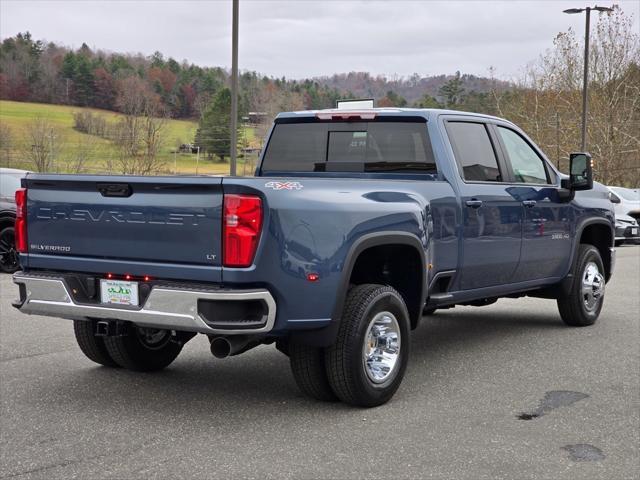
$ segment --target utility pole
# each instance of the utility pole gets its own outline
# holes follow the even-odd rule
[[[559,171],[560,169],[560,126],[559,115],[557,111],[556,112],[556,151],[557,167]]]
[[[231,82],[231,141],[230,164],[230,176],[236,176],[237,149],[237,129],[238,107],[238,26],[239,0],[232,0],[232,59]]]

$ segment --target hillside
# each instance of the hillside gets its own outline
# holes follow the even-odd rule
[[[159,51],[150,56],[106,51],[83,44],[80,48],[74,49],[48,41],[36,40],[28,31],[0,41],[0,99],[61,105],[74,105],[122,112],[132,85],[172,118],[198,119],[214,97],[230,82],[228,71],[220,67],[204,67],[165,57]],[[271,117],[276,111],[329,108],[335,106],[336,100],[347,98],[371,98],[386,106],[412,106],[426,95],[449,107],[464,103],[466,97],[473,101],[473,109],[484,111],[490,110],[490,105],[485,101],[478,104],[478,97],[493,89],[500,90],[512,88],[510,83],[461,73],[422,77],[416,74],[406,78],[374,76],[366,72],[352,72],[317,78],[292,79],[268,77],[254,71],[242,71],[239,78],[239,108],[241,116],[247,116],[251,112],[264,112]],[[456,83],[456,102],[442,94],[441,88],[454,79]]]
[[[440,95],[440,89],[449,81],[454,78],[454,75],[441,75],[422,77],[416,74],[408,78],[391,79],[381,76],[373,76],[367,72],[351,72],[349,73],[335,74],[329,77],[320,77],[314,79],[317,83],[330,89],[336,89],[341,92],[351,92],[355,98],[369,98],[378,99],[382,98],[390,91],[406,99],[409,105],[413,104],[426,94],[439,99]],[[500,91],[512,88],[510,83],[499,80],[467,74],[462,74],[460,78],[465,92],[486,93],[494,89]]]
[[[31,146],[29,140],[29,130],[34,121],[44,118],[55,130],[55,142],[59,151],[54,165],[57,172],[69,172],[79,146],[90,148],[88,160],[81,171],[88,173],[101,173],[109,171],[109,163],[113,164],[117,156],[117,151],[113,143],[108,139],[78,132],[74,128],[73,112],[89,111],[104,118],[109,123],[115,123],[121,115],[110,111],[89,108],[0,100],[0,124],[9,128],[10,136],[9,143],[2,148],[9,151],[2,155],[0,166],[9,166],[15,168],[33,169],[27,158],[27,151]],[[169,119],[162,133],[163,140],[159,155],[165,165],[164,169],[166,173],[174,173],[174,169],[179,173],[188,174],[196,172],[197,155],[186,153],[174,153],[178,145],[192,142],[197,126],[195,121]],[[209,161],[204,155],[199,158],[198,173],[224,173],[228,171],[228,164]],[[245,128],[244,134],[253,139],[253,131]]]

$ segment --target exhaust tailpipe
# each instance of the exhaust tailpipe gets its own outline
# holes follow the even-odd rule
[[[213,337],[210,342],[210,349],[212,354],[217,358],[222,359],[245,352],[246,351],[259,345],[259,342],[250,336],[239,335],[237,336],[221,336]]]

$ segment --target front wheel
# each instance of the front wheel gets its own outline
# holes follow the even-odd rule
[[[372,407],[386,403],[394,394],[402,381],[408,360],[410,323],[406,306],[400,294],[392,287],[372,284],[354,286],[349,292],[344,307],[336,343],[327,349],[325,355],[325,366],[331,387],[339,399],[346,403],[359,406]]]
[[[136,371],[155,371],[163,369],[173,362],[182,349],[182,343],[174,342],[170,330],[164,330],[131,326],[127,335],[123,336],[113,336],[105,337],[105,345],[110,356],[119,366]]]
[[[605,290],[605,272],[602,260],[599,252],[594,246],[582,243],[579,247],[576,266],[576,274],[569,295],[557,300],[560,315],[565,324],[572,326],[586,326],[593,325],[598,318],[603,305]]]

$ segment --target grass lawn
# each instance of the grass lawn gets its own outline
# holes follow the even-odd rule
[[[29,124],[40,117],[46,119],[56,128],[56,140],[59,145],[59,154],[55,162],[55,171],[62,173],[68,171],[78,145],[87,142],[93,145],[89,160],[83,169],[88,173],[107,173],[109,161],[114,164],[118,152],[110,140],[78,132],[73,129],[73,112],[88,110],[102,116],[110,123],[114,123],[118,120],[119,114],[109,111],[70,106],[8,101],[0,100],[0,123],[9,127],[11,134],[10,158],[0,158],[0,166],[29,169],[33,169],[25,154],[31,147],[27,137]],[[169,119],[163,133],[164,139],[159,157],[164,163],[164,173],[192,174],[196,173],[196,163],[199,174],[224,174],[229,172],[229,162],[214,162],[201,155],[199,163],[195,154],[173,154],[179,144],[192,142],[198,125],[195,121]],[[245,135],[250,145],[255,143],[254,129],[244,126],[241,135]],[[238,171],[243,173],[243,160],[239,159]]]

